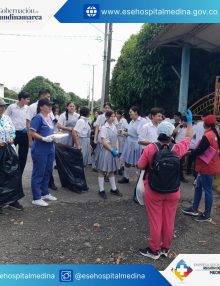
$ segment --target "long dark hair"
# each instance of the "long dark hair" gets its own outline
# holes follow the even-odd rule
[[[105,113],[105,117],[106,117],[105,123],[106,123],[108,119],[113,115],[111,114],[115,114],[115,112],[113,111],[109,111]]]
[[[75,104],[74,105],[76,104],[72,101],[68,101],[70,102],[67,102],[66,106],[65,115],[66,121],[68,121],[68,111],[67,107],[71,104]]]
[[[218,143],[218,147],[220,151],[220,137],[216,129],[215,124],[211,124],[206,126],[210,127],[208,128],[212,128],[211,129],[215,134],[217,138]]]

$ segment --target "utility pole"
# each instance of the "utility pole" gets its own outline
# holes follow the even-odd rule
[[[91,87],[92,94],[91,109],[91,113],[93,113],[94,107],[94,82],[95,68],[94,70],[95,66],[94,64],[83,64],[83,65],[92,67],[92,89]]]
[[[89,100],[91,100],[90,95],[90,81],[88,84],[88,97],[87,95],[88,103],[88,107],[90,110],[91,105],[91,101]]]
[[[108,30],[108,23],[106,23],[105,26],[104,42],[104,46],[103,61],[103,68],[102,83],[101,100],[101,110],[103,106],[105,101],[105,90],[106,78],[106,74],[107,58],[107,46]]]
[[[94,69],[95,65],[93,63],[92,68],[92,97],[91,108],[91,112],[93,115],[94,105]]]
[[[109,90],[110,74],[111,59],[111,55],[112,39],[112,28],[113,24],[111,23],[109,23],[108,36],[107,53],[107,58],[106,75],[105,89],[105,93],[104,102],[109,101]]]

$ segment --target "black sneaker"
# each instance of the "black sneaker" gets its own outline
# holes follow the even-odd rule
[[[159,251],[153,252],[148,246],[147,248],[141,249],[139,249],[139,251],[143,256],[151,258],[155,260],[159,259],[161,254],[160,253]]]
[[[12,208],[19,211],[23,211],[24,209],[24,207],[17,201],[14,202],[9,204],[10,208]]]
[[[189,215],[194,216],[198,216],[199,214],[199,212],[195,210],[191,207],[183,209],[181,209],[183,213]]]
[[[122,197],[123,196],[121,192],[120,194],[120,191],[118,189],[114,190],[111,189],[110,192],[111,194]]]
[[[49,188],[55,191],[59,189],[57,187],[54,183],[50,183],[52,184],[49,184],[48,188]]]
[[[129,183],[129,179],[128,179],[124,177],[122,179],[118,180],[119,185],[120,184]]]
[[[162,248],[160,251],[160,255],[166,257],[168,257],[169,251],[170,250],[166,248]]]
[[[205,216],[204,214],[200,214],[195,220],[199,222],[211,222],[212,220],[212,218],[210,217]]]
[[[106,195],[105,191],[103,191],[99,192],[101,191],[98,192],[100,196],[104,199],[107,199],[107,195]]]
[[[119,169],[118,172],[118,174],[122,176],[123,174],[123,169]]]

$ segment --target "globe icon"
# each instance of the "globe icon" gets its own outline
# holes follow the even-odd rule
[[[88,6],[90,7],[87,7],[86,12],[87,16],[90,17],[95,17],[97,15],[97,11],[96,7],[92,6]]]

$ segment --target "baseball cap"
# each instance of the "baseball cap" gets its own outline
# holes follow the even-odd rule
[[[175,128],[174,125],[167,121],[162,121],[158,126],[157,131],[158,135],[163,134],[164,134],[169,137],[171,137]]]
[[[0,98],[0,106],[5,106],[6,104],[6,103],[3,98]]]
[[[216,124],[217,120],[216,116],[214,115],[207,115],[209,116],[202,117],[202,121],[203,120],[205,124],[209,125],[214,124]]]

